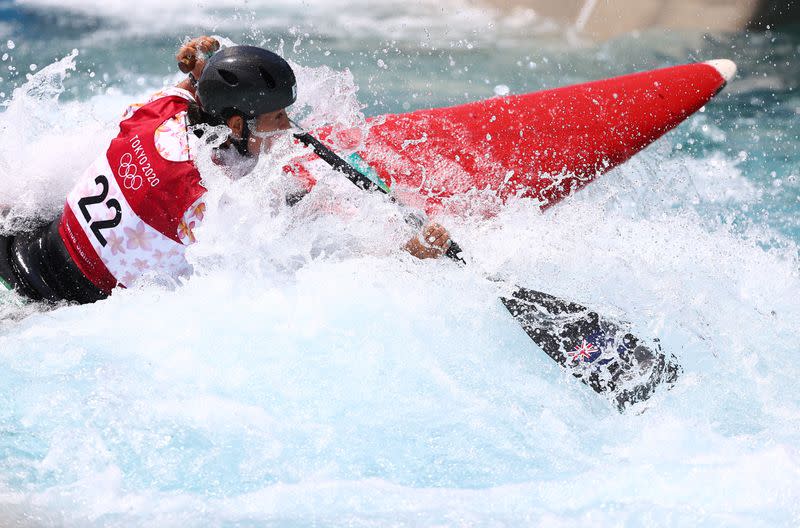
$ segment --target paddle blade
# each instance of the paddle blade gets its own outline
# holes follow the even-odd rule
[[[674,356],[666,357],[656,341],[652,349],[642,344],[639,339],[625,329],[623,325],[601,317],[596,313],[583,306],[537,291],[520,288],[509,297],[501,298],[502,302],[535,343],[559,364],[598,393],[611,396],[620,412],[635,403],[647,400],[660,385],[671,388],[681,371]]]

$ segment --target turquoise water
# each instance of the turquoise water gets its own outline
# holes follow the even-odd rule
[[[27,526],[795,526],[800,523],[800,399],[796,391],[800,278],[799,31],[717,34],[649,31],[594,45],[528,11],[499,12],[459,0],[373,3],[336,1],[217,3],[139,1],[135,6],[95,5],[87,1],[27,0],[0,4],[0,91],[7,108],[0,117],[0,202],[14,206],[2,226],[11,229],[56,214],[75,178],[115,132],[116,119],[127,103],[179,78],[171,58],[183,36],[210,33],[279,50],[295,63],[301,85],[296,115],[310,122],[357,122],[365,116],[476,100],[500,91],[523,92],[691,61],[730,57],[740,66],[737,78],[705,109],[628,163],[543,215],[526,202],[511,203],[488,221],[477,213],[441,218],[466,250],[473,265],[461,271],[444,262],[418,262],[396,250],[407,233],[391,204],[356,192],[333,175],[295,208],[287,209],[276,198],[286,188],[277,159],[264,160],[250,177],[232,182],[201,162],[212,199],[208,220],[189,256],[197,274],[178,285],[155,283],[133,288],[97,305],[77,307],[0,306],[0,517]],[[497,301],[498,286],[483,279],[488,274],[570,298],[630,321],[639,334],[655,337],[684,365],[685,374],[673,391],[657,395],[642,414],[618,415],[611,405],[568,378],[514,325]]]

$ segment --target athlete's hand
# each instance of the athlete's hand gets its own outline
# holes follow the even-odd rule
[[[449,248],[451,241],[448,231],[442,226],[436,223],[430,223],[424,227],[420,235],[415,236],[408,241],[404,247],[410,254],[420,259],[437,258],[441,257]]]
[[[210,55],[219,50],[220,44],[215,38],[207,36],[201,36],[193,39],[184,44],[180,49],[176,55],[179,69],[184,73],[193,75],[195,79],[199,79],[205,66],[206,60]]]

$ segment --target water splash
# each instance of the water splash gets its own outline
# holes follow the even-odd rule
[[[7,215],[0,216],[0,230],[11,231],[52,219],[63,205],[64,198],[75,180],[90,160],[100,153],[103,142],[111,137],[110,131],[104,129],[105,123],[99,123],[85,106],[80,104],[63,104],[58,100],[64,91],[64,81],[76,67],[77,50],[73,50],[70,54],[30,76],[26,83],[14,90],[11,100],[7,101],[5,110],[0,116],[0,129],[4,132],[0,139],[0,205],[8,209]]]
[[[795,241],[764,245],[779,234],[762,223],[743,228],[724,218],[760,201],[764,191],[734,152],[727,152],[718,138],[690,130],[696,121],[544,214],[526,200],[513,201],[487,218],[477,196],[468,211],[439,217],[465,249],[472,265],[460,270],[445,262],[420,262],[401,252],[404,223],[384,198],[362,194],[335,172],[328,174],[296,208],[281,200],[290,187],[281,168],[296,146],[283,137],[249,176],[231,181],[203,151],[198,160],[211,199],[208,218],[189,254],[196,272],[176,289],[145,283],[97,304],[44,311],[31,306],[0,324],[0,475],[0,517],[31,526],[187,526],[472,524],[585,526],[617,523],[665,525],[794,525],[800,516],[798,433],[800,426],[795,335],[800,262]],[[643,415],[621,415],[538,352],[497,301],[498,289],[486,273],[566,297],[629,320],[639,333],[656,337],[681,360],[686,373],[674,390],[657,396]],[[0,192],[23,204],[16,217],[49,213],[63,202],[63,189],[94,156],[115,122],[106,107],[129,97],[103,95],[58,104],[56,89],[34,106],[40,128],[21,142],[0,143],[4,161],[23,168],[2,173]],[[354,79],[344,69],[308,68],[295,62],[303,82],[330,97],[302,93],[297,110],[308,127],[327,120],[345,127],[363,122]],[[26,113],[0,115],[1,124],[21,129]],[[674,144],[700,141],[710,152],[690,154]],[[9,108],[25,106],[25,91],[15,93]],[[442,73],[433,82],[452,82]]]

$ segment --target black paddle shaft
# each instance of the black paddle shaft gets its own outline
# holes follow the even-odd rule
[[[610,396],[621,413],[632,404],[648,399],[659,385],[666,384],[668,388],[673,385],[681,370],[674,357],[666,358],[657,342],[654,349],[646,347],[632,334],[624,330],[623,325],[602,317],[585,307],[538,291],[518,287],[510,296],[500,298],[503,304],[532,340],[550,357],[574,376],[598,393]],[[360,188],[369,191],[377,189],[386,194],[390,194],[340,157],[320,141],[306,132],[294,136],[305,145],[311,147],[318,156]],[[453,242],[445,255],[462,264],[466,262],[460,257],[461,249]],[[420,226],[420,216],[409,214],[406,221]],[[388,195],[391,201],[398,203],[394,196]]]
[[[363,190],[370,191],[378,190],[382,193],[387,194],[392,202],[402,206],[391,194],[387,193],[385,189],[376,184],[365,175],[356,169],[319,140],[307,133],[298,133],[293,136],[307,146],[311,147],[318,156],[327,163],[335,170],[345,175],[350,181]],[[460,255],[462,251],[458,244],[452,241],[445,254],[449,258],[462,264],[467,264]],[[406,215],[406,222],[421,227],[423,222],[416,213],[410,213]]]

